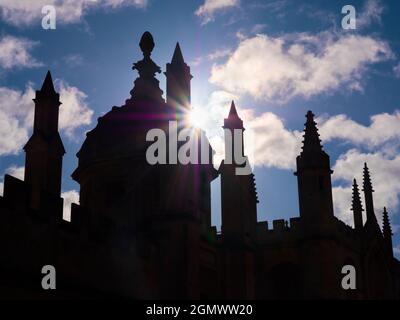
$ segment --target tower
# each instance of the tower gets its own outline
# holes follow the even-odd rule
[[[257,220],[256,213],[257,195],[255,189],[254,175],[250,172],[243,175],[239,174],[238,169],[244,168],[244,163],[238,159],[238,154],[242,160],[248,161],[243,150],[244,145],[243,138],[244,129],[242,120],[238,115],[234,102],[232,101],[228,117],[224,119],[225,145],[225,158],[220,167],[221,179],[222,231],[223,235],[226,239],[231,237],[243,239],[254,237]]]
[[[358,186],[356,180],[357,179],[354,179],[353,184],[352,206],[352,207],[354,222],[354,228],[357,230],[361,230],[363,227],[363,223],[362,212],[363,210],[360,197]]]
[[[305,124],[304,136],[302,151],[297,158],[297,172],[295,172],[298,182],[299,201],[300,215],[302,219],[306,220],[307,225],[318,224],[316,225],[326,224],[333,216],[333,205],[332,196],[331,175],[333,172],[330,168],[330,159],[328,154],[323,150],[314,118],[314,114],[309,110],[306,115],[307,120]]]
[[[365,198],[365,202],[366,210],[367,221],[377,223],[376,217],[374,211],[373,194],[374,190],[373,189],[369,170],[367,164],[368,163],[364,163],[363,178],[363,190]]]
[[[243,123],[238,114],[234,102],[232,101],[228,117],[224,119],[225,143],[225,158],[222,162],[219,170],[221,177],[221,213],[222,223],[221,228],[224,265],[223,278],[225,290],[225,297],[233,299],[252,299],[254,296],[254,274],[255,256],[250,248],[256,243],[257,207],[258,201],[254,177],[243,150],[243,136],[244,130]],[[240,171],[247,167],[250,170]]]
[[[178,42],[176,45],[171,62],[172,63],[167,63],[165,75],[166,75],[167,99],[167,104],[174,108],[174,109],[178,114],[190,108],[191,92],[190,87],[190,83],[192,76],[190,73],[190,68],[185,62]]]
[[[234,101],[232,100],[229,113],[228,118],[224,119],[224,127],[223,125],[225,140],[225,157],[230,160],[234,163],[236,162],[234,155],[235,152],[240,153],[240,156],[244,157],[244,132],[245,128],[244,128],[242,119],[238,115]],[[242,148],[239,150],[235,150],[235,142],[237,146]],[[240,139],[239,143],[234,139]],[[236,135],[234,134],[236,130]]]
[[[38,208],[40,204],[42,191],[59,197],[61,192],[62,160],[65,150],[60,136],[58,131],[59,111],[59,107],[61,103],[59,100],[59,94],[55,91],[50,71],[48,71],[40,91],[36,91],[36,95],[33,100],[35,104],[35,110],[33,130],[32,135],[24,147],[26,153],[25,170],[25,182],[31,187],[31,206]]]
[[[391,258],[393,258],[393,254],[392,235],[392,231],[388,214],[386,207],[384,207],[383,216],[383,226],[382,231],[386,247],[387,247],[387,250],[390,255]]]

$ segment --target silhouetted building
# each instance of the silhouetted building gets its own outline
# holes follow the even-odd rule
[[[62,160],[65,151],[58,131],[59,95],[54,89],[50,73],[46,77],[41,90],[36,92],[33,134],[24,148],[26,157],[24,182],[6,174],[4,181],[4,195],[0,199],[0,296],[29,298],[72,297],[110,297],[208,299],[212,298],[275,299],[297,298],[302,299],[387,299],[400,297],[400,262],[393,257],[392,233],[386,207],[383,214],[383,232],[379,226],[374,211],[371,176],[365,163],[363,188],[367,221],[363,223],[362,207],[358,185],[354,179],[352,205],[354,229],[335,218],[333,209],[330,159],[322,147],[313,113],[307,112],[302,151],[297,158],[297,171],[300,217],[273,221],[272,229],[267,222],[257,222],[258,199],[254,174],[239,175],[236,170],[244,167],[242,162],[226,157],[216,171],[212,164],[213,150],[206,139],[206,148],[199,148],[197,158],[209,160],[186,164],[177,162],[177,149],[185,143],[178,141],[172,151],[168,142],[177,140],[177,135],[187,126],[185,115],[190,109],[190,67],[185,63],[179,44],[166,68],[167,89],[165,102],[155,74],[162,72],[150,57],[154,44],[151,33],[145,32],[139,44],[144,57],[132,67],[140,73],[124,106],[116,107],[100,118],[96,127],[86,134],[86,139],[77,155],[79,162],[71,177],[80,184],[80,205],[72,204],[70,222],[63,220],[63,200],[60,196],[61,190]],[[148,139],[149,130],[159,128],[167,132],[166,141],[170,150],[165,156],[168,164],[150,164],[145,153],[153,142]],[[227,149],[244,146],[243,137],[244,125],[233,102],[224,123],[225,135],[234,137]],[[221,233],[211,224],[211,181],[221,177]],[[46,290],[41,287],[43,265],[52,265],[56,268],[57,290]],[[342,286],[342,267],[350,264],[356,269],[356,290],[344,290]],[[191,127],[191,132],[199,141],[204,138],[204,133]],[[171,130],[170,121],[177,121],[177,131]],[[242,148],[240,156],[247,160]]]

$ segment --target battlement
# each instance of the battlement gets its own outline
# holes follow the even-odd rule
[[[99,248],[103,247],[126,248],[130,241],[134,236],[132,230],[126,230],[122,228],[117,229],[115,225],[111,220],[99,215],[93,215],[88,210],[81,206],[74,203],[71,204],[71,216],[70,221],[63,220],[63,209],[64,199],[43,191],[40,195],[40,206],[33,209],[30,202],[31,188],[26,182],[6,174],[4,181],[4,195],[0,199],[0,211],[3,222],[0,225],[0,233],[9,241],[13,242],[15,237],[22,243],[28,243],[33,239],[40,244],[40,249],[46,252],[51,247],[53,242],[62,241],[66,247],[74,247],[80,243],[89,243],[94,245]],[[212,238],[216,239],[216,230],[212,230]]]
[[[43,190],[40,194],[40,201],[38,207],[32,207],[31,202],[31,198],[32,190],[29,184],[24,181],[12,176],[6,174],[4,178],[4,188],[3,197],[0,197],[0,210],[3,214],[1,218],[11,225],[14,223],[20,223],[25,220],[34,227],[36,223],[49,224],[57,228],[62,225],[68,225],[69,223],[63,219],[63,199],[52,194],[48,193]]]
[[[283,238],[297,238],[301,232],[302,228],[301,227],[301,221],[300,217],[294,217],[289,220],[281,219],[273,220],[271,230],[269,227],[268,221],[257,222],[257,235],[258,241],[262,243],[272,241],[279,241]]]
[[[29,194],[29,190],[25,182],[21,180],[10,175],[6,174],[4,178],[4,189],[3,194],[4,202],[18,210],[28,206]]]
[[[300,217],[295,217],[293,218],[288,219],[290,220],[281,219],[277,219],[272,221],[272,229],[269,229],[269,226],[268,221],[263,221],[257,222],[257,232],[273,232],[277,233],[286,232],[299,229],[300,227],[300,221],[301,221]]]

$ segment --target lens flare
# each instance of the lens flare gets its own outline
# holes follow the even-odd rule
[[[196,128],[205,129],[207,122],[207,113],[203,110],[197,107],[195,107],[189,112],[188,116],[188,120],[190,125],[196,127]]]

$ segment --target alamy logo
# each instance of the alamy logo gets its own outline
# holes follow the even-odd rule
[[[154,143],[149,146],[146,151],[146,160],[151,165],[156,165],[175,164],[179,163],[184,165],[191,164],[210,164],[210,153],[208,141],[200,131],[190,128],[183,128],[178,133],[178,126],[177,121],[169,121],[168,138],[166,133],[161,128],[155,128],[148,131],[146,137],[146,141]],[[235,170],[236,175],[247,175],[251,174],[251,169],[248,157],[244,156],[243,149],[243,129],[233,129],[233,135],[231,130],[225,128],[225,145],[226,147],[224,164],[237,164]],[[178,142],[184,142],[179,148],[178,147]],[[200,141],[200,158],[199,155],[199,139]]]
[[[41,285],[44,290],[55,289],[56,289],[56,270],[54,266],[50,265],[46,265],[42,267],[41,273],[45,275],[42,279]]]
[[[355,290],[356,288],[356,270],[354,266],[350,265],[346,265],[342,267],[341,273],[345,275],[342,279],[341,285],[344,290]]]
[[[47,5],[42,8],[42,14],[46,15],[42,18],[42,28],[46,30],[51,29],[56,29],[56,8],[52,5]]]
[[[342,28],[346,30],[352,30],[356,29],[356,10],[354,6],[350,5],[344,5],[342,9],[342,14],[346,14],[342,19]]]

